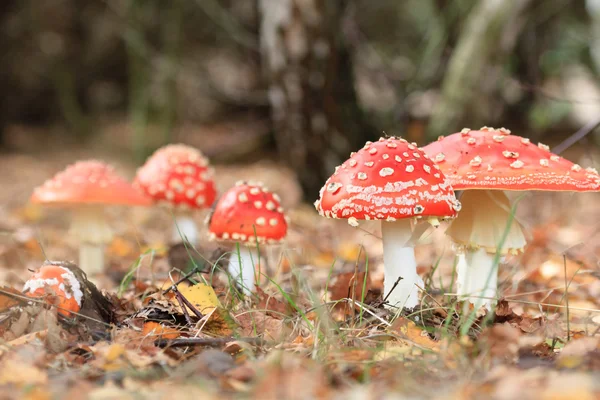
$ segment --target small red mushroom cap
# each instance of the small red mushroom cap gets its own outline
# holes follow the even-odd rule
[[[542,144],[534,145],[529,139],[510,134],[509,130],[503,128],[497,129],[484,127],[479,130],[464,129],[460,132],[452,134],[426,146],[422,148],[439,166],[456,190],[475,189],[568,191],[584,192],[600,190],[600,176],[597,171],[591,168],[586,169],[550,152],[548,146]]]
[[[211,240],[221,240],[245,243],[278,243],[287,235],[287,222],[277,194],[271,192],[259,183],[246,182],[240,181],[233,187],[223,194],[216,204],[209,220],[209,232]]]
[[[415,217],[427,217],[440,218],[455,217],[460,206],[454,195],[452,187],[437,166],[414,144],[410,144],[406,140],[393,137],[379,139],[376,143],[367,142],[365,146],[337,168],[335,172],[326,182],[320,193],[320,199],[315,202],[315,206],[321,215],[332,218],[347,218],[352,225],[356,225],[356,220],[385,220],[392,221],[397,219]]]
[[[201,209],[208,208],[215,201],[216,193],[213,178],[213,172],[207,160],[200,151],[187,145],[179,144],[172,144],[157,150],[138,170],[133,184],[157,203],[173,208],[192,209]]]
[[[113,167],[100,161],[89,160],[78,162],[69,166],[64,170],[56,175],[34,190],[30,201],[36,203],[60,205],[79,204],[103,204],[151,206],[151,200],[133,188],[131,184],[115,172]]]
[[[78,312],[81,308],[83,296],[81,284],[73,272],[67,268],[54,265],[44,265],[38,271],[37,270],[25,284],[23,290],[26,296],[34,298],[44,298],[50,304],[57,306],[58,313],[69,318],[72,312]]]

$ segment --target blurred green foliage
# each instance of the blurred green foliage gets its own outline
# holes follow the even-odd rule
[[[0,6],[0,87],[4,96],[0,103],[0,124],[65,124],[66,132],[83,137],[95,134],[98,118],[127,119],[133,128],[132,145],[141,161],[155,145],[172,140],[172,130],[183,123],[202,124],[226,119],[239,111],[265,115],[268,105],[268,87],[261,64],[261,17],[257,0],[14,0],[4,0]],[[467,94],[457,90],[451,96],[471,96],[444,127],[449,133],[467,124],[522,126],[535,136],[548,132],[569,132],[586,122],[569,93],[574,77],[585,82],[592,94],[585,97],[586,108],[600,107],[600,99],[593,100],[593,90],[598,91],[600,66],[595,64],[590,50],[600,39],[592,34],[600,20],[591,16],[584,0],[532,0],[515,16],[505,21],[497,35],[464,35],[469,17],[484,7],[471,0],[352,0],[343,2],[340,35],[348,42],[355,67],[355,81],[346,83],[357,88],[360,104],[376,127],[395,132],[410,131],[420,142],[428,139],[410,127],[425,125],[443,111],[442,105],[450,100],[442,89],[449,78],[449,66],[455,51],[466,40],[486,40],[484,48],[493,50],[476,62],[482,64]],[[160,126],[154,131],[158,139],[148,141],[148,124]],[[474,60],[463,60],[464,69],[474,64]],[[326,0],[313,0],[318,7]]]

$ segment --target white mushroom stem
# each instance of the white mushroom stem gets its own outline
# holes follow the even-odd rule
[[[229,258],[228,271],[231,276],[233,281],[237,283],[242,289],[245,295],[251,294],[255,288],[255,272],[256,268],[259,264],[259,255],[256,248],[240,244],[239,246],[239,252],[237,249],[232,252]]]
[[[422,288],[424,283],[422,279],[417,273],[417,267],[414,250],[414,244],[412,239],[413,233],[411,227],[410,219],[403,219],[395,221],[382,221],[381,226],[382,234],[384,265],[384,297],[388,295],[387,300],[390,306],[401,308],[413,308],[419,304],[419,290],[417,285]],[[394,289],[394,284],[399,281]]]
[[[172,239],[174,243],[178,243],[187,240],[191,245],[196,245],[198,241],[198,232],[196,224],[192,217],[189,213],[183,212],[175,212],[174,217],[174,222],[172,235]]]
[[[469,190],[463,193],[460,199],[462,208],[458,216],[452,223],[446,233],[459,245],[465,246],[465,257],[460,257],[457,266],[457,287],[459,298],[463,300],[467,300],[478,308],[482,305],[491,310],[492,305],[496,303],[497,294],[498,264],[495,253],[499,250],[501,254],[521,251],[526,242],[521,226],[513,217],[510,202],[503,191]],[[481,297],[492,297],[485,300]]]
[[[482,305],[490,310],[492,304],[496,303],[495,299],[497,295],[498,267],[499,262],[495,262],[496,255],[488,253],[485,249],[481,249],[469,251],[460,258],[457,267],[457,286],[459,295],[462,300],[468,300],[478,310]]]
[[[73,212],[70,233],[79,239],[79,266],[86,274],[91,275],[102,273],[104,270],[104,246],[112,240],[112,231],[106,221],[102,206],[82,206],[76,208]]]

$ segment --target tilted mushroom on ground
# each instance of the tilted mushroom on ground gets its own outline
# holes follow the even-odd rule
[[[26,296],[34,298],[44,298],[49,303],[57,307],[57,312],[66,317],[71,317],[73,312],[77,312],[81,309],[83,297],[83,293],[80,282],[72,271],[60,265],[45,264],[29,278],[22,289]]]
[[[466,249],[466,261],[458,264],[458,293],[477,307],[485,305],[489,310],[497,297],[497,250],[503,255],[508,253],[516,254],[522,251],[526,243],[520,224],[513,218],[510,202],[503,191],[564,191],[583,192],[600,190],[600,177],[594,169],[586,169],[550,152],[548,146],[530,143],[529,139],[509,134],[509,130],[484,127],[479,130],[464,129],[460,132],[444,137],[424,147],[424,151],[436,162],[449,179],[454,189],[464,191],[460,198],[462,210],[446,232],[454,242]]]
[[[425,153],[405,140],[389,137],[374,143],[369,142],[340,166],[326,182],[315,205],[318,212],[327,218],[346,218],[352,226],[358,226],[358,220],[380,220],[384,254],[384,296],[389,295],[388,300],[389,304],[396,307],[414,308],[418,303],[418,286],[423,288],[423,282],[417,273],[414,246],[415,242],[411,221],[418,219],[427,219],[436,227],[440,218],[453,218],[460,208],[460,204],[456,199],[451,186],[437,165],[430,160]],[[391,291],[397,281],[399,281],[395,289]]]
[[[256,271],[260,269],[260,260],[257,245],[266,245],[280,243],[285,237],[287,233],[287,222],[278,195],[271,192],[260,183],[245,182],[241,181],[224,193],[217,202],[209,218],[209,234],[211,240],[238,243],[240,252],[234,251],[229,258],[228,270],[233,279],[243,288],[244,293],[248,294],[253,292],[255,287]]]
[[[199,150],[183,144],[172,144],[159,149],[150,157],[146,161],[144,165],[137,170],[134,186],[142,191],[160,205],[172,210],[175,216],[175,221],[172,234],[173,243],[181,242],[182,238],[195,245],[198,240],[198,233],[196,225],[192,217],[192,211],[208,209],[217,197],[213,179],[214,174],[207,159]]]
[[[112,232],[106,220],[104,213],[104,207],[113,205],[146,206],[151,205],[151,200],[133,188],[131,184],[117,174],[112,167],[100,161],[81,161],[69,166],[64,170],[34,190],[30,202],[49,206],[55,206],[72,210],[71,234],[78,238],[80,247],[79,260],[79,265],[86,273],[91,275],[102,272],[104,267],[104,245],[110,242],[112,238]]]

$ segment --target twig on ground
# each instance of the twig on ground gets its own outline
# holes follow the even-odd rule
[[[178,280],[174,282],[172,286],[166,289],[162,294],[166,294],[175,288],[179,284],[187,280],[187,281],[191,280],[189,278],[193,275],[202,271],[202,269],[199,265],[193,268],[193,269]],[[196,282],[191,282],[194,283]]]
[[[404,277],[399,277],[395,282],[391,289],[390,290],[385,296],[383,299],[383,303],[386,303],[388,298],[390,295],[396,288],[399,283],[403,278]]]
[[[238,341],[256,345],[265,345],[270,343],[261,338],[180,338],[178,339],[160,339],[155,342],[156,345],[160,347],[176,347],[199,346],[219,346]]]
[[[569,284],[567,276],[567,262],[566,255],[563,254],[564,274],[565,292],[564,299],[565,297],[566,311],[567,334],[567,342],[571,341],[570,340],[570,318],[569,303],[569,299],[568,294]]]

